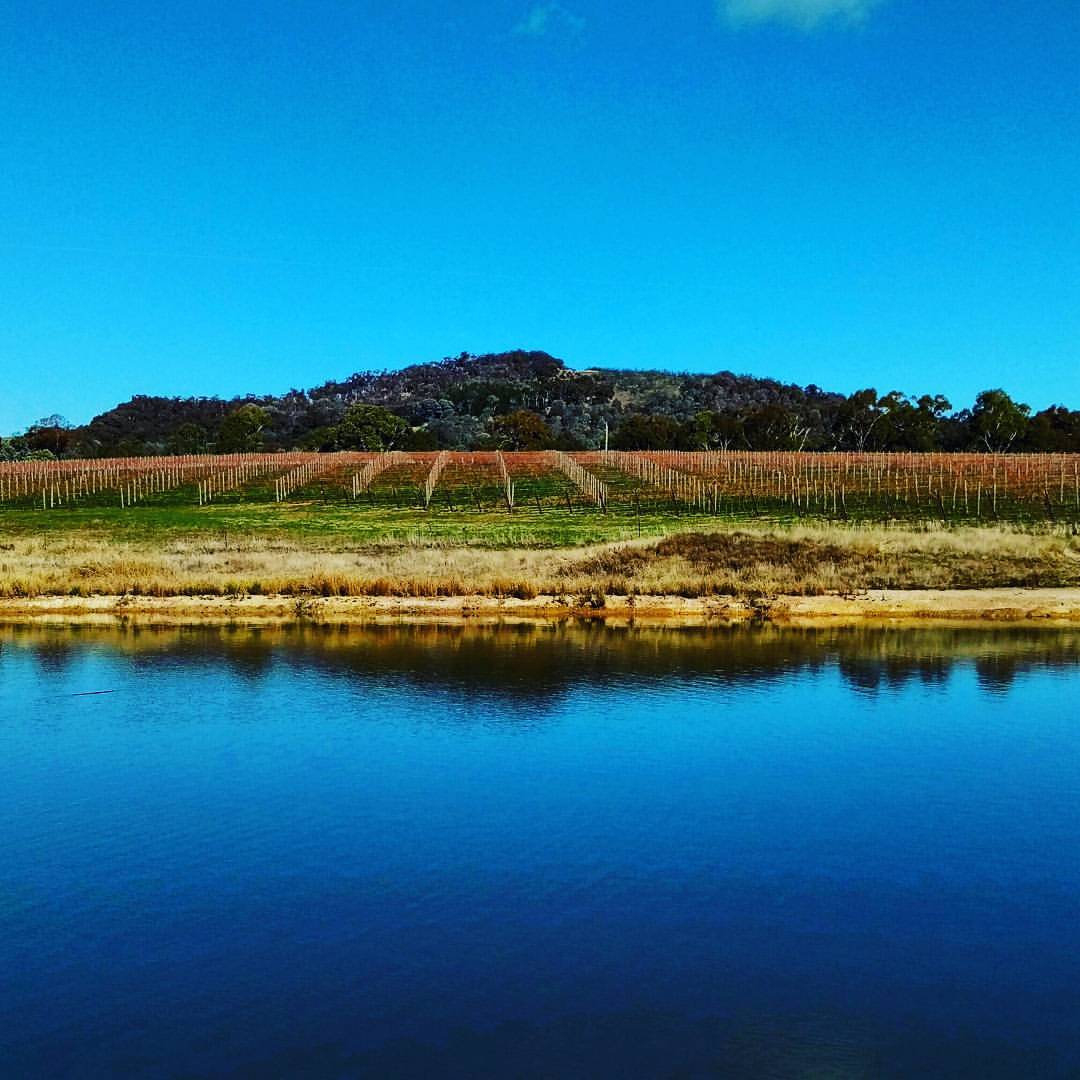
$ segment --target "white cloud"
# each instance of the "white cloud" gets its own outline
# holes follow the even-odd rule
[[[540,37],[556,31],[578,34],[585,28],[585,19],[571,12],[555,0],[551,2],[536,4],[514,29],[514,34],[531,37]]]
[[[838,22],[851,24],[861,22],[877,4],[880,0],[718,0],[718,6],[722,16],[733,25],[740,26],[766,22],[780,22],[805,30],[811,30],[826,22]]]

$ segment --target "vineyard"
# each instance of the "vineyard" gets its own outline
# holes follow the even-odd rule
[[[685,515],[715,518],[870,520],[1079,524],[1080,520],[1080,455],[885,454],[751,452],[444,452],[434,453],[290,453],[16,462],[0,463],[0,511],[56,515],[84,508],[137,514],[142,507],[280,506],[336,505],[359,514],[389,510],[431,515],[483,513],[535,516],[550,512],[628,517]]]

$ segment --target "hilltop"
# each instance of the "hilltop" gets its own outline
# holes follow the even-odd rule
[[[943,396],[928,394],[913,399],[895,390],[881,395],[871,388],[849,395],[726,371],[709,374],[600,368],[574,369],[546,352],[521,350],[477,356],[466,354],[391,371],[365,372],[279,395],[248,395],[236,398],[136,396],[75,428],[52,416],[2,446],[6,457],[45,452],[68,456],[115,456],[265,449],[576,449],[602,446],[607,430],[612,448],[757,449],[987,449],[1080,450],[1080,413],[1057,406],[1033,416],[1001,390],[984,392],[971,408],[956,412]]]

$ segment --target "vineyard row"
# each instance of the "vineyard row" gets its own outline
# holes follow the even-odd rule
[[[336,501],[385,506],[392,492],[394,504],[431,509],[499,505],[511,512],[521,506],[565,503],[568,508],[675,510],[703,514],[808,514],[847,517],[1037,520],[1080,522],[1080,455],[900,454],[645,451],[394,453],[298,453],[18,462],[0,462],[0,508],[47,511],[80,505],[129,509],[144,504],[205,506],[222,500],[287,502]]]

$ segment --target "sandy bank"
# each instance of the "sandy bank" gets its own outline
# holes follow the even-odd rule
[[[638,621],[675,622],[690,625],[761,620],[791,624],[913,620],[1018,622],[1032,620],[1067,623],[1080,621],[1080,588],[1047,589],[897,590],[871,590],[852,595],[781,596],[750,600],[723,597],[687,598],[666,595],[606,597],[602,608],[582,607],[566,597],[543,595],[528,600],[471,596],[427,598],[366,597],[295,598],[266,596],[222,597],[44,597],[0,601],[0,622],[75,624],[114,623],[119,619],[149,624],[238,623],[254,625],[299,622],[342,624],[398,621],[543,620],[585,617],[619,622]]]

